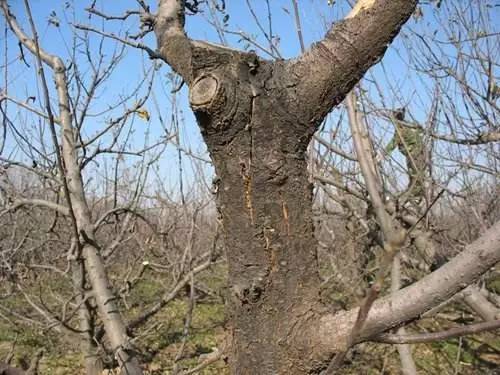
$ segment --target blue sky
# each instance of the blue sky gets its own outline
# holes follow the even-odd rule
[[[138,26],[137,19],[132,16],[128,22],[114,21],[104,22],[96,16],[89,17],[84,8],[90,5],[90,1],[77,1],[73,2],[32,0],[31,5],[42,46],[51,53],[57,54],[67,61],[71,55],[72,37],[71,23],[91,24],[98,28],[103,27],[106,31],[124,35],[125,31],[137,32]],[[144,72],[152,63],[140,50],[128,49],[123,63],[112,76],[104,88],[98,91],[98,99],[91,107],[91,113],[98,113],[120,96],[128,93],[140,82],[144,80]],[[271,5],[273,34],[279,35],[279,41],[276,45],[283,57],[288,58],[299,54],[300,48],[295,28],[293,9],[290,1],[280,1],[272,0]],[[304,38],[307,45],[321,37],[328,23],[346,11],[347,7],[329,7],[325,1],[308,1],[299,1]],[[9,94],[23,101],[29,96],[41,97],[34,70],[22,64],[14,64],[9,67]],[[244,32],[257,38],[261,44],[267,46],[244,0],[227,2],[228,25],[231,30]],[[179,116],[184,119],[180,130],[181,142],[186,148],[203,153],[205,148],[186,99],[186,88],[179,93]],[[187,17],[187,31],[192,38],[216,42],[220,41],[215,30],[207,21],[209,13],[207,8],[204,14]],[[97,1],[97,8],[109,14],[122,14],[125,10],[136,8],[136,1],[102,1]],[[177,167],[173,166],[179,161],[173,147],[166,154],[161,173],[166,181],[178,181]],[[170,87],[166,87],[165,79],[161,79],[154,88],[159,102],[164,104],[162,118],[170,119],[168,99]],[[88,137],[104,126],[107,118],[120,114],[118,110],[100,118],[90,118],[85,127],[84,132]],[[23,1],[9,1],[12,10],[26,31],[29,31]],[[262,25],[267,30],[269,26],[265,1],[250,1]],[[149,129],[151,140],[164,134],[157,121],[152,105],[148,103],[146,107],[153,114]],[[133,125],[137,148],[141,148],[146,125],[137,118]],[[15,60],[19,54],[16,41],[9,32],[9,60]],[[33,128],[33,116],[23,113],[21,117],[13,116],[31,132]],[[240,37],[228,35],[226,40],[236,48],[245,48],[247,43],[239,41]],[[156,42],[151,34],[143,42],[154,48]],[[115,41],[105,40],[105,47],[110,50],[116,47]],[[97,49],[100,38],[91,34],[93,48]],[[169,69],[165,64],[157,74],[164,76],[168,75]],[[21,153],[17,147],[16,158],[29,159],[28,155]],[[190,165],[183,165],[184,172],[189,180]],[[52,19],[60,20],[59,28],[48,21]],[[80,69],[84,71],[86,66],[85,58],[79,58],[82,65]],[[26,51],[27,60],[31,64],[35,63]],[[35,143],[38,134],[35,132],[32,137]],[[217,13],[221,20],[225,14]],[[2,30],[5,19],[1,18]],[[207,174],[211,174],[211,169],[207,168]],[[36,105],[43,105],[39,99]],[[189,164],[186,157],[184,162]]]
[[[90,17],[84,10],[91,2],[79,0],[74,2],[47,0],[31,0],[31,4],[43,48],[68,60],[71,54],[72,36],[72,23],[91,24],[95,27],[124,35],[125,32],[135,33],[138,29],[137,19],[132,17],[127,21],[103,21],[95,16]],[[375,90],[369,79],[376,76],[388,100],[383,104],[387,109],[409,104],[414,118],[420,122],[424,121],[430,105],[430,83],[409,72],[406,65],[407,57],[402,46],[404,39],[403,33],[391,47],[384,58],[382,63],[372,69],[365,80],[365,87],[369,90]],[[150,68],[152,63],[142,52],[129,48],[123,58],[123,62],[97,94],[97,100],[92,104],[90,112],[96,114],[128,93],[144,80],[144,72]],[[306,46],[322,38],[326,29],[335,21],[343,17],[349,8],[346,1],[337,0],[333,6],[329,6],[326,0],[299,0],[301,22]],[[131,138],[131,148],[142,148],[145,133],[149,134],[151,143],[164,134],[158,120],[158,114],[165,119],[171,119],[169,99],[171,90],[167,78],[170,69],[164,65],[156,73],[160,78],[153,87],[161,110],[157,112],[150,100],[146,106],[153,116],[149,124],[137,118],[129,125],[134,132]],[[296,57],[301,51],[296,31],[292,2],[288,0],[270,0],[273,33],[280,38],[277,47],[284,58]],[[268,46],[247,5],[246,0],[227,1],[228,29],[238,32],[242,31],[255,37],[261,45]],[[31,94],[41,98],[34,71],[22,63],[9,65],[9,94],[23,101]],[[205,149],[193,116],[186,101],[186,87],[178,95],[181,143],[187,148],[202,154]],[[187,17],[187,30],[190,37],[220,43],[217,33],[209,23],[210,13],[205,7],[205,13]],[[171,146],[162,159],[161,176],[175,190],[178,186],[178,161],[175,149]],[[429,33],[440,28],[430,6],[423,6],[424,17],[417,22],[413,18],[407,26],[423,33]],[[129,0],[122,1],[98,0],[95,7],[109,14],[122,14],[125,10],[136,8],[136,2]],[[103,116],[90,117],[85,126],[84,135],[90,136],[105,125],[107,118],[120,115],[121,107]],[[262,0],[249,0],[263,28],[268,32],[269,24],[266,2]],[[22,0],[10,0],[10,5],[24,28],[29,31]],[[13,61],[20,55],[15,39],[9,34],[8,40],[8,60]],[[247,43],[237,36],[226,35],[227,42],[235,48],[247,48]],[[27,130],[40,129],[33,126],[34,118],[26,113],[14,118],[26,124]],[[184,174],[188,180],[194,176],[189,161],[184,157]],[[104,48],[109,57],[116,46],[115,41],[105,40]],[[91,34],[91,48],[93,53],[97,51],[100,38]],[[90,72],[82,53],[79,58],[82,71]],[[387,93],[391,87],[399,89],[402,95],[395,97]],[[152,34],[142,42],[154,48],[155,42]],[[60,26],[56,27],[48,21],[56,17],[60,22]],[[15,157],[26,158],[18,149]],[[335,122],[338,111],[334,111],[331,123]],[[2,16],[0,24],[3,31],[5,22]],[[206,167],[205,174],[210,175],[211,169]],[[216,13],[221,22],[224,14]],[[256,49],[264,58],[269,56]],[[2,32],[2,51],[5,43]],[[101,166],[93,166],[95,173]],[[28,56],[28,62],[33,64],[33,59]],[[133,156],[127,163],[134,164]],[[133,104],[133,97],[128,103]],[[38,135],[34,132],[33,139]]]

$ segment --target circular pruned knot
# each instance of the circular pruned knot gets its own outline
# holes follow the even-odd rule
[[[221,107],[225,101],[224,90],[218,79],[215,75],[210,73],[199,76],[190,86],[190,90],[189,97],[190,103],[194,111],[212,112],[217,111],[218,107]]]

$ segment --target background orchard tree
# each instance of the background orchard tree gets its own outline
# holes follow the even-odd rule
[[[68,61],[46,51],[39,43],[38,34],[29,4],[25,2],[27,24],[31,26],[31,35],[21,27],[5,1],[0,3],[8,26],[19,41],[22,58],[18,61],[33,69],[33,81],[40,84],[40,93],[30,91],[26,100],[17,97],[22,89],[10,84],[10,70],[18,67],[7,61],[4,67],[6,80],[1,96],[3,117],[2,164],[2,272],[5,304],[1,314],[12,326],[14,318],[32,329],[54,331],[66,343],[80,341],[87,374],[100,374],[105,367],[118,365],[129,373],[141,373],[135,344],[129,336],[143,326],[188,285],[194,288],[194,276],[207,268],[217,259],[215,245],[202,250],[194,238],[204,233],[209,244],[214,226],[194,233],[197,223],[204,220],[207,197],[198,196],[192,201],[190,188],[186,185],[181,189],[183,210],[168,202],[170,192],[159,189],[154,192],[146,191],[146,182],[169,144],[173,144],[180,154],[179,122],[174,104],[171,117],[176,124],[164,123],[164,134],[153,142],[149,140],[149,113],[144,106],[151,93],[156,71],[155,64],[143,65],[143,77],[131,91],[104,106],[99,105],[98,99],[114,74],[119,74],[125,50],[120,44],[104,48],[105,39],[92,40],[86,35],[71,34]],[[123,305],[130,309],[130,296],[145,273],[162,274],[162,267],[170,267],[171,273],[163,279],[165,290],[126,323],[120,311]],[[133,124],[138,121],[146,125],[142,147],[131,140],[134,136]],[[146,211],[153,201],[164,218],[173,213],[166,221],[162,222]],[[172,240],[176,242],[183,238],[188,239],[180,252],[170,249]],[[96,128],[92,122],[96,111],[104,120],[101,128]],[[140,250],[123,257],[122,251],[130,246]],[[20,309],[14,304],[17,298],[24,299],[26,306]],[[61,22],[52,14],[51,25],[58,28]],[[202,184],[203,174],[198,174],[196,184]],[[38,288],[48,281],[53,288]],[[66,16],[71,16],[72,8],[68,4]],[[155,255],[151,253],[152,244],[158,249]],[[172,229],[176,237],[166,237]],[[113,272],[114,287],[108,275]],[[5,56],[9,57],[6,39]],[[139,161],[131,164],[126,158]],[[183,234],[184,227],[191,228]]]

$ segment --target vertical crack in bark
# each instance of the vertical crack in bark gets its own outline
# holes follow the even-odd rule
[[[252,226],[255,224],[254,220],[252,200],[252,190],[251,183],[252,185],[251,166],[251,152],[248,161],[248,166],[244,160],[240,160],[240,165],[241,169],[240,173],[243,180],[244,188],[244,197],[245,207],[248,211],[248,212]]]
[[[183,34],[162,32],[158,41],[169,62],[186,80],[192,91],[200,82],[191,79],[203,75],[216,75],[225,93],[219,96],[215,80],[207,79],[191,99],[196,116],[222,181],[219,206],[227,226],[226,241],[233,249],[228,252],[229,276],[235,298],[229,299],[233,308],[234,336],[230,367],[236,373],[288,374],[316,373],[332,350],[324,347],[319,339],[311,344],[311,338],[321,333],[316,331],[306,334],[325,312],[319,300],[317,262],[312,218],[312,196],[303,154],[314,131],[329,111],[341,101],[363,74],[384,52],[388,44],[415,7],[417,0],[360,0],[346,21],[336,24],[322,41],[298,58],[287,62],[283,61],[265,62],[251,52],[241,52],[205,43],[191,41]],[[328,322],[336,330],[335,339],[344,339],[353,322],[351,318],[348,323]],[[207,102],[202,99],[216,95],[221,99]]]
[[[247,126],[249,134],[250,139],[249,160],[249,170],[248,193],[249,197],[248,197],[250,205],[250,215],[252,224],[254,224],[253,212],[252,201],[252,174],[253,162],[254,150],[253,127],[253,122],[255,107],[255,101],[256,95],[254,94],[253,85],[252,86],[252,96],[250,100],[250,115],[249,122]]]
[[[252,96],[250,98],[250,111],[248,124],[245,127],[245,131],[248,131],[250,140],[249,151],[248,166],[244,172],[243,176],[245,185],[245,203],[249,213],[252,226],[255,224],[254,217],[254,212],[252,200],[252,174],[254,150],[253,127],[253,122],[255,111],[255,101],[258,95],[257,91],[252,83],[251,85],[252,92]]]
[[[290,235],[290,230],[289,213],[287,203],[284,198],[280,190],[279,194],[281,202],[282,208],[283,218],[284,224],[286,231],[287,236],[289,237]]]

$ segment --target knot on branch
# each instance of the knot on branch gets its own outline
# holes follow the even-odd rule
[[[205,74],[197,78],[190,87],[189,99],[192,109],[196,112],[204,112],[209,113],[219,110],[225,102],[225,95],[223,87],[220,83],[218,78],[214,75],[209,73],[210,74]]]

